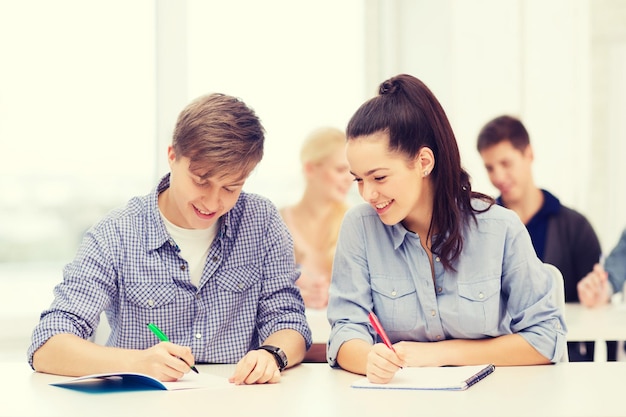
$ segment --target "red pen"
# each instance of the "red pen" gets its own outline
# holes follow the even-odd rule
[[[374,328],[375,330],[382,339],[384,343],[387,347],[395,352],[396,352],[381,324],[379,320],[373,311],[369,313],[369,318],[370,322]]]

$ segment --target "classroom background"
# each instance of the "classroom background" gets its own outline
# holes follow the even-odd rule
[[[595,228],[605,252],[612,249],[626,223],[626,78],[626,0],[229,0],[54,0],[0,0],[0,147],[4,157],[0,167],[0,328],[0,357],[24,357],[30,334],[41,310],[52,300],[51,288],[61,279],[62,266],[71,260],[85,230],[107,212],[136,195],[147,194],[167,171],[166,150],[178,112],[193,98],[213,91],[238,96],[257,111],[267,131],[265,156],[243,189],[265,195],[281,206],[295,202],[304,187],[298,157],[301,142],[312,129],[325,125],[343,128],[360,103],[376,94],[380,82],[399,73],[409,73],[423,80],[439,98],[455,130],[465,167],[473,178],[474,189],[495,195],[475,146],[478,130],[490,119],[505,112],[520,117],[528,129],[535,152],[534,174],[537,185],[554,193],[566,205],[585,214]],[[362,201],[353,187],[351,203]]]

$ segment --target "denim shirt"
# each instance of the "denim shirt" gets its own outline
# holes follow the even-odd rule
[[[55,297],[50,308],[44,311],[34,331],[27,358],[32,367],[33,353],[51,337],[59,333],[71,333],[85,339],[91,337],[99,322],[101,312],[105,311],[112,330],[106,345],[130,349],[146,349],[160,342],[148,328],[147,323],[153,322],[167,334],[171,342],[190,347],[197,363],[235,363],[250,350],[256,348],[271,334],[282,329],[294,329],[303,335],[308,349],[311,343],[311,332],[306,320],[304,304],[295,282],[298,276],[295,263],[292,240],[275,206],[267,198],[242,192],[235,206],[219,220],[218,232],[210,248],[199,286],[192,285],[186,261],[179,256],[179,249],[166,231],[157,204],[158,194],[170,186],[168,174],[148,196],[134,198],[123,208],[112,212],[87,232],[74,260],[64,268],[64,279],[54,290]]]
[[[378,337],[368,321],[368,312],[374,310],[392,342],[405,341],[433,342],[450,339],[482,339],[518,333],[543,355],[554,362],[559,361],[566,348],[566,327],[563,316],[553,298],[553,280],[549,271],[537,257],[526,229],[515,213],[505,208],[495,205],[485,212],[476,214],[476,224],[471,218],[462,230],[464,242],[462,253],[453,264],[455,271],[444,269],[440,259],[434,254],[434,283],[428,257],[417,235],[405,229],[401,223],[391,226],[383,224],[374,209],[366,203],[354,207],[346,214],[340,233],[335,257],[327,311],[331,329],[327,352],[327,360],[331,366],[337,366],[336,359],[339,348],[346,341],[357,338],[374,344]],[[484,201],[472,200],[475,208],[486,207]]]
[[[607,272],[611,284],[614,292],[620,292],[624,290],[624,285],[626,281],[626,229],[624,229],[618,243],[612,250],[604,262],[604,268]]]

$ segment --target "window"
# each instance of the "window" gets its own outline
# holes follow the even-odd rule
[[[104,2],[24,0],[17,2],[0,2],[0,51],[3,63],[0,69],[0,147],[4,155],[0,170],[0,262],[47,261],[70,261],[85,230],[110,209],[121,204],[133,195],[147,193],[155,180],[154,27],[154,6],[152,1],[131,1],[117,0]]]
[[[0,75],[0,144],[5,156],[0,173],[0,262],[71,261],[86,229],[113,208],[124,204],[131,196],[147,194],[166,169],[166,149],[157,141],[155,51],[155,8],[158,2],[148,0],[134,1],[26,0],[0,3],[0,50],[3,60]],[[360,1],[319,1],[297,4],[286,0],[210,2],[191,0],[176,7],[186,10],[188,75],[182,80],[169,80],[187,89],[188,101],[202,94],[217,91],[238,96],[257,111],[267,131],[265,157],[246,184],[246,190],[263,194],[280,206],[298,198],[302,188],[298,156],[300,143],[311,130],[323,124],[342,128],[363,99],[362,7]]]

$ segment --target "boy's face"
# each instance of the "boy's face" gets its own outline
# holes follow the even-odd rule
[[[531,167],[533,159],[532,149],[529,144],[524,151],[517,150],[508,140],[504,140],[494,145],[482,150],[480,153],[492,184],[500,191],[503,200],[505,204],[516,203],[525,198],[527,190],[532,183]]]
[[[168,160],[171,172],[169,189],[164,192],[159,200],[159,205],[163,213],[168,220],[177,226],[188,229],[206,229],[215,224],[218,219],[234,207],[238,199],[245,181],[238,172],[231,175],[217,176],[203,179],[200,173],[190,171],[190,158],[184,157],[177,158],[172,146],[168,150]]]

